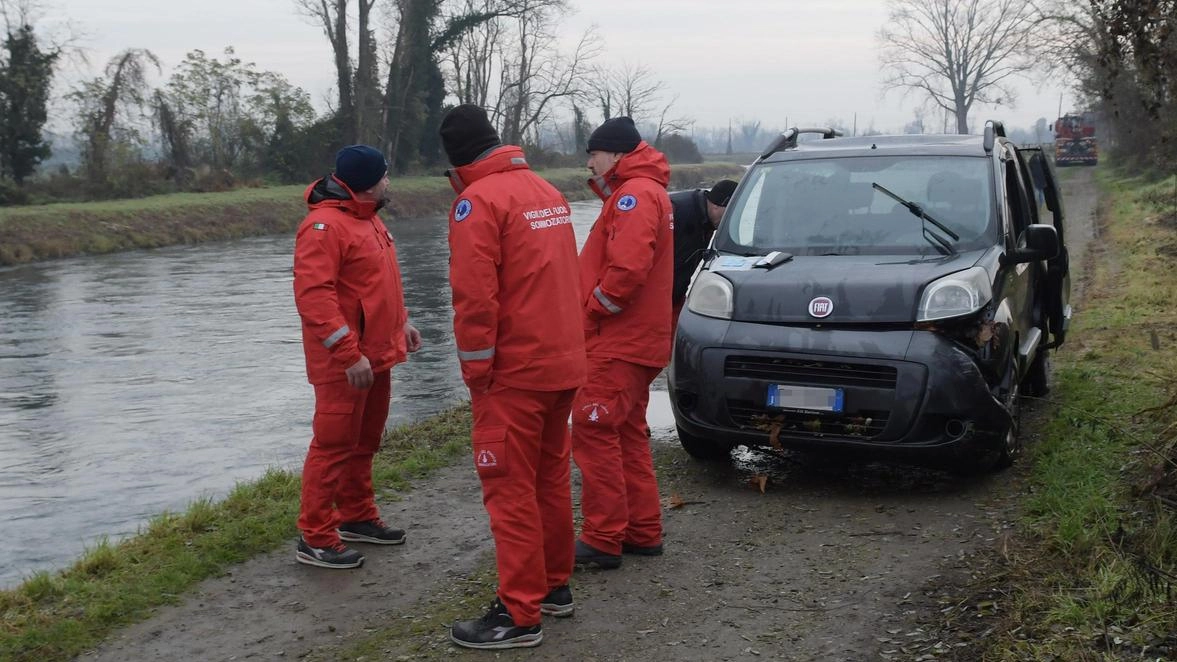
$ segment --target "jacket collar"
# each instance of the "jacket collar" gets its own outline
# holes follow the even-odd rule
[[[485,152],[469,164],[448,170],[447,175],[456,193],[460,194],[464,189],[478,180],[491,174],[513,170],[529,169],[524,153],[520,147],[511,145],[500,145]]]
[[[304,193],[304,197],[310,209],[335,208],[359,219],[367,219],[374,215],[383,205],[385,201],[358,200],[350,189],[333,175],[329,175],[310,184]]]
[[[589,187],[603,200],[610,198],[619,186],[627,180],[637,178],[649,178],[664,188],[670,183],[670,168],[665,156],[659,151],[642,140],[634,150],[626,154],[607,172],[601,176],[594,176],[588,180]]]

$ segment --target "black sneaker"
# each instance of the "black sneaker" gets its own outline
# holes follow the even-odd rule
[[[296,559],[299,563],[320,567],[336,569],[345,569],[356,568],[362,565],[364,561],[364,556],[358,552],[347,547],[341,543],[337,543],[331,546],[322,548],[313,547],[308,544],[300,537],[297,548]]]
[[[389,527],[380,519],[361,522],[349,522],[341,524],[338,528],[338,534],[343,541],[388,545],[396,545],[403,544],[406,538],[405,531]]]
[[[451,640],[457,645],[469,648],[484,649],[502,649],[538,646],[543,638],[541,624],[528,627],[516,626],[510,614],[497,597],[487,612],[480,620],[456,621],[451,628]]]
[[[659,544],[651,546],[641,546],[623,542],[622,549],[623,554],[628,554],[644,556],[661,556],[663,553],[663,545]]]
[[[569,585],[565,585],[552,589],[542,600],[540,606],[540,610],[542,614],[563,618],[574,616],[574,604]]]
[[[616,569],[620,567],[622,563],[622,556],[605,553],[589,545],[578,539],[575,543],[575,564],[588,567],[594,565],[602,569]]]

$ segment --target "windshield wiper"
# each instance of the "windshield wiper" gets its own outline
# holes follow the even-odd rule
[[[922,228],[924,237],[934,246],[948,254],[955,254],[956,250],[948,240],[932,231],[926,225],[930,222],[945,233],[955,241],[959,241],[960,236],[927,213],[923,207],[917,203],[907,201],[876,182],[872,182],[872,187],[890,197],[905,207],[911,213],[924,221]]]

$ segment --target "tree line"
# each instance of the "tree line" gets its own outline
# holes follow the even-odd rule
[[[301,182],[318,175],[338,146],[360,142],[380,146],[397,173],[421,172],[443,164],[436,130],[448,104],[466,102],[485,106],[505,142],[525,145],[536,165],[577,164],[593,124],[618,114],[633,115],[648,138],[679,162],[700,161],[699,143],[713,152],[757,151],[775,132],[746,119],[726,128],[700,128],[676,110],[676,98],[649,68],[633,61],[610,68],[598,63],[605,44],[593,29],[561,41],[558,27],[571,9],[568,0],[290,0],[291,8],[323,31],[335,76],[330,109],[316,114],[308,94],[282,76],[241,60],[231,47],[217,54],[193,50],[162,79],[164,64],[148,50],[130,48],[114,56],[97,76],[75,84],[66,97],[79,165],[39,172],[51,149],[45,134],[53,79],[69,49],[66,42],[47,38],[37,29],[38,0],[0,0],[4,34],[0,47],[0,205],[45,199],[126,197],[175,190],[217,190],[254,182]],[[1114,153],[1169,168],[1177,157],[1177,114],[1172,112],[1177,76],[1177,0],[889,0],[889,18],[878,34],[884,89],[913,92],[926,101],[904,132],[940,129],[930,114],[942,111],[960,133],[968,132],[975,104],[1013,105],[1015,79],[1036,76],[1072,87],[1083,105],[1101,115]],[[865,134],[878,133],[873,127],[831,119],[830,124]],[[1041,125],[1025,135],[1043,136]]]
[[[1052,0],[1043,6],[1044,54],[1053,74],[1069,79],[1101,119],[1112,141],[1113,153],[1125,162],[1170,171],[1177,169],[1177,6],[1177,0],[1088,0],[1079,4]]]
[[[879,32],[881,62],[887,88],[918,94],[932,108],[951,113],[959,133],[968,133],[970,113],[976,103],[1008,105],[1015,101],[1013,80],[1034,76],[1072,89],[1084,110],[1094,112],[1102,125],[1101,140],[1119,158],[1146,166],[1172,169],[1177,163],[1177,52],[1177,0],[889,0],[888,22]],[[924,118],[917,114],[917,122],[922,127]]]
[[[671,112],[676,101],[646,67],[634,64],[611,70],[596,64],[603,42],[591,28],[562,49],[555,47],[562,18],[571,10],[567,0],[290,0],[292,9],[320,28],[330,48],[335,81],[331,108],[317,115],[308,94],[279,74],[240,59],[231,46],[216,55],[193,49],[157,86],[165,65],[149,50],[130,48],[112,58],[98,75],[76,84],[66,96],[80,163],[74,169],[58,168],[29,181],[50,152],[45,133],[53,77],[66,47],[45,42],[34,25],[38,0],[0,0],[7,31],[0,58],[0,204],[25,203],[38,190],[42,199],[129,197],[173,190],[216,191],[253,182],[293,183],[317,176],[338,147],[359,142],[380,146],[396,173],[417,172],[443,164],[437,129],[449,102],[473,102],[486,107],[505,142],[525,145],[538,165],[579,164],[593,116],[629,113],[676,162],[703,160],[696,146],[684,133],[692,122]]]

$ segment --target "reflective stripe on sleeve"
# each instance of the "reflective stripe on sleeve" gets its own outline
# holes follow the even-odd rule
[[[486,360],[492,358],[495,354],[495,347],[492,347],[480,350],[470,351],[466,351],[458,350],[458,356],[461,361]]]
[[[599,286],[594,289],[593,294],[601,305],[612,314],[616,314],[622,312],[623,309],[615,304],[604,294]]]
[[[324,346],[329,349],[350,332],[350,327],[346,324],[331,334],[328,338],[323,341]]]

